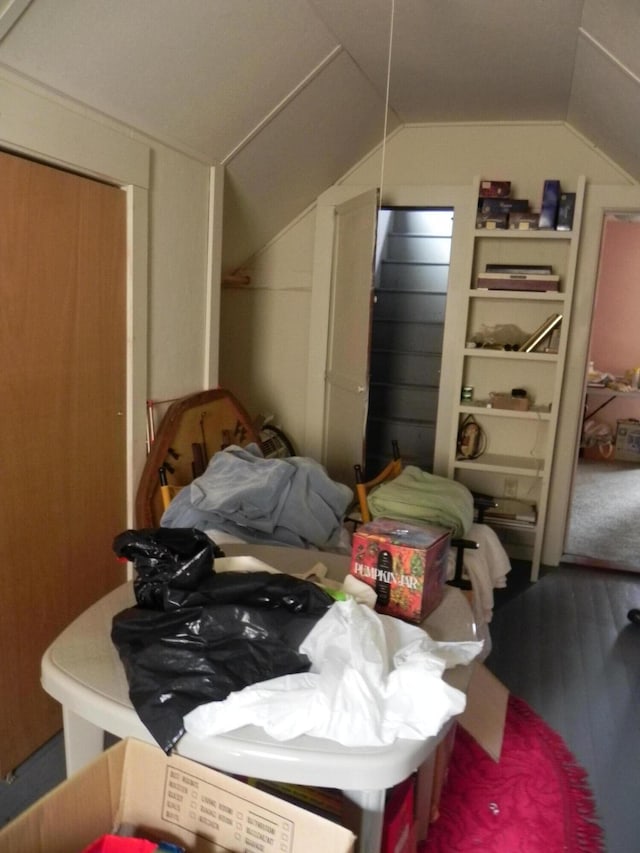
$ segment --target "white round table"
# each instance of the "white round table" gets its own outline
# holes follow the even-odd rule
[[[399,740],[387,747],[347,748],[333,741],[305,736],[284,742],[273,740],[259,727],[247,726],[225,735],[199,739],[185,733],[174,750],[181,755],[224,772],[283,782],[340,789],[363,810],[359,838],[359,850],[374,853],[380,848],[386,790],[409,777],[430,756],[448,729],[447,725],[435,736],[423,741]],[[155,744],[131,703],[124,669],[110,635],[113,615],[135,603],[132,581],[113,590],[83,613],[60,634],[43,656],[41,672],[42,688],[62,705],[67,775],[76,771],[103,752],[105,731],[120,738],[131,737]],[[276,546],[222,545],[227,556],[263,561],[277,570],[293,574],[305,572],[319,562],[326,566],[328,577],[341,581],[349,570],[349,556]],[[447,585],[442,603],[422,624],[435,640],[463,641],[476,639],[472,612],[462,592]],[[471,667],[460,666],[445,673],[447,682],[466,691]]]

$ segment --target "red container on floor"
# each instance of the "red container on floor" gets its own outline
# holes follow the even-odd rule
[[[446,576],[451,534],[447,529],[426,523],[419,525],[383,518],[378,518],[357,528],[353,536],[350,574],[374,588],[377,594],[376,611],[396,617],[418,624],[441,603]]]
[[[385,818],[380,853],[416,853],[416,832],[414,816],[415,806],[415,778],[413,775],[390,792],[385,809]]]

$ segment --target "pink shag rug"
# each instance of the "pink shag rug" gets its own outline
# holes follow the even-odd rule
[[[458,727],[447,778],[442,794],[439,818],[430,826],[428,839],[419,848],[419,853],[549,853],[603,853],[605,849],[603,833],[595,817],[595,807],[586,772],[579,766],[561,737],[546,724],[523,700],[509,696],[501,760],[495,763],[462,728]]]

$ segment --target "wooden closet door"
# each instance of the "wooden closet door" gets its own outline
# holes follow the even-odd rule
[[[0,459],[3,492],[0,498],[0,773],[5,775],[62,727],[59,707],[40,687],[40,662],[43,652],[59,632],[90,604],[122,581],[125,573],[112,552],[112,538],[124,528],[126,517],[125,391],[126,387],[126,210],[123,190],[11,155],[0,153]]]

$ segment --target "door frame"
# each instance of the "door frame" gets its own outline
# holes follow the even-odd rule
[[[440,207],[453,209],[454,216],[448,289],[445,316],[441,378],[434,456],[434,473],[446,476],[451,438],[455,434],[454,407],[460,392],[455,386],[455,379],[459,374],[466,315],[466,297],[469,286],[472,253],[476,183],[464,185],[407,186],[403,185],[384,187],[381,194],[380,207]],[[325,389],[329,332],[335,212],[336,207],[372,189],[372,185],[339,185],[320,195],[316,204],[316,225],[311,290],[310,314],[311,318],[305,411],[304,453],[317,459],[323,459],[325,419]]]
[[[586,372],[600,258],[604,219],[608,212],[630,212],[640,210],[640,186],[591,185],[587,182],[586,188],[571,320],[571,333],[568,341],[562,393],[549,495],[549,501],[542,553],[542,564],[557,566],[562,559],[569,521],[573,482],[581,432],[584,401],[584,379]]]
[[[126,333],[127,367],[126,385],[127,517],[129,525],[134,523],[134,501],[138,478],[146,456],[147,340],[149,186],[151,154],[150,146],[118,130],[104,120],[98,121],[90,118],[85,111],[68,107],[60,100],[43,94],[23,81],[15,81],[4,71],[0,80],[0,94],[3,100],[3,121],[0,145],[10,153],[30,158],[50,166],[64,169],[85,177],[97,179],[121,188],[126,193],[127,247],[126,289],[127,323]],[[34,117],[37,117],[38,133],[34,133]]]

